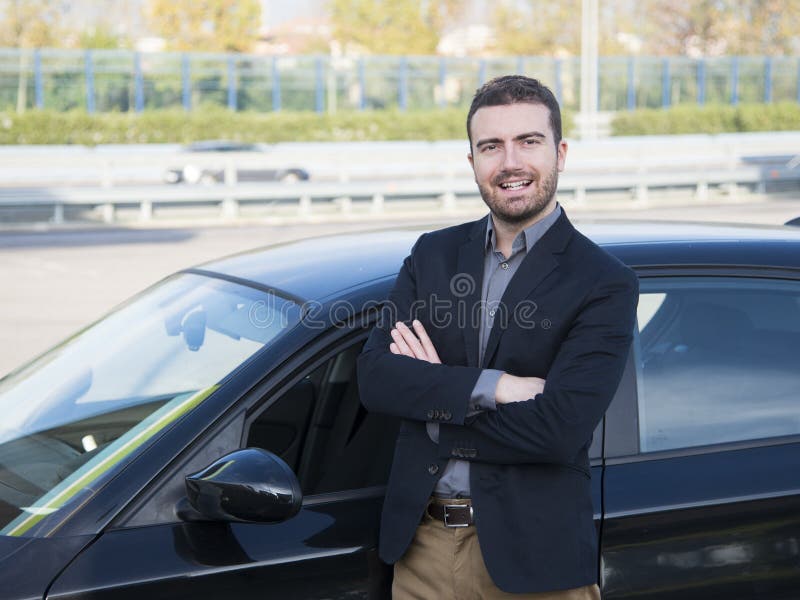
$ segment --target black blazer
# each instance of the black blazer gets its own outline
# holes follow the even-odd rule
[[[632,339],[639,282],[630,269],[575,230],[563,212],[523,261],[506,290],[487,345],[483,365],[478,365],[478,315],[484,259],[486,218],[422,235],[404,262],[386,308],[358,360],[360,397],[368,410],[402,417],[381,523],[380,556],[391,564],[401,557],[411,541],[436,482],[451,457],[471,461],[470,480],[478,536],[486,566],[496,585],[507,592],[537,592],[578,587],[596,582],[598,570],[597,544],[591,499],[588,451],[593,431],[602,418],[618,386]],[[497,410],[466,418],[471,393],[483,367],[500,369],[514,375],[546,378],[545,392],[528,401],[496,406]],[[397,319],[422,321],[444,364],[436,365],[389,352],[390,331]],[[431,442],[424,423],[440,422],[439,444]]]

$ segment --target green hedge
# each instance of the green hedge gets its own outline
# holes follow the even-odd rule
[[[275,113],[231,112],[224,109],[200,109],[189,113],[177,110],[136,113],[106,113],[91,115],[81,112],[30,111],[22,114],[0,113],[0,144],[80,144],[85,145],[139,143],[183,143],[211,139],[229,139],[247,142],[318,141],[445,140],[465,138],[466,109],[452,109],[421,111],[372,111],[319,114],[312,112],[283,112]],[[568,115],[564,119],[566,133],[571,122]]]
[[[285,112],[273,113],[233,112],[217,108],[205,108],[189,113],[180,110],[148,111],[141,113],[105,113],[90,115],[84,112],[29,111],[23,114],[0,112],[0,144],[69,144],[182,143],[210,139],[229,139],[249,142],[318,141],[446,140],[465,138],[465,109],[419,111],[372,111],[319,114],[312,112]],[[617,113],[612,122],[612,135],[635,135],[800,130],[800,104],[794,103],[770,104],[678,106],[667,109],[651,109]],[[573,130],[571,114],[564,116],[565,136]]]
[[[709,133],[800,130],[800,104],[793,103],[769,104],[716,105],[698,106],[693,105],[677,106],[667,109],[650,109],[619,113],[612,120],[612,135],[641,135]]]

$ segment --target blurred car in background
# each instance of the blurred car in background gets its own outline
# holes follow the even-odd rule
[[[181,149],[184,153],[197,155],[197,159],[187,158],[184,165],[167,168],[162,177],[166,183],[175,184],[180,183],[210,185],[225,182],[226,161],[222,156],[217,160],[203,155],[260,153],[268,154],[268,150],[264,145],[222,140],[210,140],[190,144]],[[237,182],[254,182],[275,181],[289,183],[308,180],[311,176],[305,169],[294,166],[256,166],[249,160],[242,166],[232,162]]]
[[[800,187],[800,154],[782,154],[780,155],[765,155],[743,156],[741,160],[743,164],[759,167],[761,171],[763,191],[768,193],[783,192],[796,192]]]

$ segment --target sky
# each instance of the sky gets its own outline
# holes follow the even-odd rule
[[[271,27],[296,18],[314,16],[323,12],[327,0],[261,0],[265,24]],[[486,13],[487,5],[487,0],[471,0],[469,9],[465,20],[472,22],[480,21]]]
[[[66,10],[66,18],[79,22],[93,21],[102,15],[118,25],[115,29],[134,35],[142,30],[144,26],[142,11],[147,0],[63,0],[62,4]],[[261,0],[263,20],[263,26],[273,27],[294,19],[314,17],[323,13],[328,0]],[[488,0],[470,0],[470,6],[465,15],[464,22],[475,23],[485,20]]]
[[[307,17],[312,16],[321,12],[324,6],[324,0],[261,0],[264,23],[268,26],[272,27],[299,17]]]

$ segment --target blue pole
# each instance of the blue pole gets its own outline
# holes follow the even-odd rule
[[[134,53],[134,108],[137,113],[143,111],[144,107],[144,95],[143,76],[141,64],[141,56],[139,52]]]
[[[767,57],[765,60],[764,87],[764,103],[770,103],[773,101],[773,61],[772,57]]]
[[[35,99],[35,104],[37,109],[44,109],[44,95],[42,66],[41,55],[41,51],[37,48],[34,52],[34,77]]]
[[[555,91],[556,98],[560,106],[562,103],[563,92],[562,75],[562,60],[557,58],[556,58],[554,62]]]
[[[439,63],[439,81],[440,93],[439,104],[440,108],[446,107],[447,103],[446,93],[447,73],[447,62],[445,57],[441,57]]]
[[[228,81],[227,92],[227,106],[229,110],[236,111],[237,109],[237,86],[236,65],[234,55],[229,55],[227,63],[227,77]]]
[[[739,98],[738,90],[739,68],[739,61],[737,56],[732,57],[731,72],[731,105],[737,105]]]
[[[407,106],[408,83],[407,78],[407,59],[404,55],[400,60],[398,77],[399,79],[398,101],[400,110],[406,110]]]
[[[703,105],[705,103],[706,81],[706,62],[704,59],[700,59],[697,66],[697,101],[699,105]]]
[[[280,73],[278,67],[278,57],[274,55],[272,62],[272,105],[273,111],[281,111],[281,86]]]
[[[519,56],[517,59],[516,72],[520,75],[524,75],[525,69],[525,60],[523,56]]]
[[[365,61],[363,57],[360,57],[358,63],[359,95],[359,110],[365,110],[367,102],[366,89]]]
[[[666,108],[670,106],[670,70],[669,59],[665,58],[662,63],[662,107]]]
[[[629,57],[628,61],[627,78],[627,106],[628,110],[634,110],[636,105],[635,82],[635,62],[633,57]]]
[[[87,50],[85,54],[85,77],[86,99],[86,104],[87,112],[91,114],[95,112],[94,72],[92,54],[91,50]]]
[[[189,111],[191,110],[191,84],[190,61],[188,54],[182,54],[182,101],[184,110]]]
[[[480,87],[484,84],[486,80],[486,61],[482,58],[479,63],[478,80]]]
[[[322,113],[324,110],[324,82],[323,63],[321,57],[316,57],[315,62],[315,109],[317,113]]]

